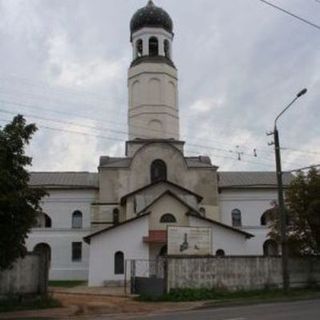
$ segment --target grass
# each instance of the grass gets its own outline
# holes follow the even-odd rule
[[[175,302],[190,301],[213,300],[219,301],[221,302],[225,301],[248,300],[255,300],[264,299],[275,300],[283,298],[301,298],[305,297],[314,296],[320,297],[320,288],[300,289],[290,289],[288,293],[284,293],[281,289],[266,289],[262,290],[242,291],[238,291],[234,292],[211,289],[201,288],[203,289],[181,289],[171,290],[170,293],[164,295],[159,297],[153,297],[144,295],[140,295],[136,300],[143,301],[170,301]]]
[[[72,288],[80,285],[84,285],[87,283],[83,281],[49,281],[48,285],[50,286],[48,287],[55,287]]]
[[[62,305],[58,301],[50,297],[41,297],[41,296],[30,298],[31,297],[25,298],[20,297],[16,296],[12,296],[14,297],[9,297],[4,300],[0,300],[0,312],[7,312],[18,311],[31,310],[44,309],[60,307]]]

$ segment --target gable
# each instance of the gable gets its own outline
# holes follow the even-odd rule
[[[185,213],[191,209],[181,201],[180,201],[170,193],[168,192],[163,195],[154,201],[147,209],[150,214],[149,217],[149,230],[166,230],[168,224],[171,225],[188,226],[188,218]],[[177,222],[171,223],[166,223],[160,222],[161,217],[166,214],[170,214],[174,216]]]

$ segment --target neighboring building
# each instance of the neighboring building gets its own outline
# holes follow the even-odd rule
[[[50,279],[89,279],[89,285],[101,286],[108,281],[123,281],[124,261],[130,259],[142,259],[151,260],[166,254],[167,226],[209,227],[212,234],[211,255],[257,255],[277,253],[277,246],[267,240],[267,214],[262,218],[263,213],[272,207],[271,203],[276,197],[276,180],[273,172],[219,172],[207,156],[190,157],[184,156],[184,142],[179,139],[179,117],[177,71],[172,59],[173,25],[171,18],[166,12],[149,1],[147,5],[136,12],[130,23],[133,58],[128,74],[129,106],[128,113],[129,139],[126,143],[126,154],[124,158],[101,157],[97,173],[32,173],[30,184],[35,187],[44,186],[51,195],[43,200],[45,216],[39,217],[38,228],[33,229],[27,242],[29,250],[46,250],[51,256]]]

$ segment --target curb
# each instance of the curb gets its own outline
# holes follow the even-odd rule
[[[310,300],[319,300],[320,298],[320,294],[317,294],[319,295],[300,297],[290,297],[272,298],[264,299],[260,298],[254,299],[248,299],[222,300],[210,301],[204,302],[202,306],[196,307],[193,310],[209,309],[214,308],[230,307],[237,306],[242,306],[260,304],[276,303],[291,302],[303,301]]]

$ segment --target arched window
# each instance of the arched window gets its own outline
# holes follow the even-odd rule
[[[168,40],[166,40],[168,39],[164,40],[164,49],[165,57],[169,58],[169,59],[171,58],[170,49],[170,44]]]
[[[273,216],[275,213],[276,208],[273,208],[266,210],[262,215],[260,219],[260,223],[262,226],[266,226],[270,225],[273,219]]]
[[[52,226],[52,221],[50,217],[46,214],[44,214],[45,218],[45,228],[51,228]]]
[[[224,250],[220,249],[219,248],[216,252],[216,256],[218,257],[222,257],[226,255],[225,254]]]
[[[44,213],[40,213],[37,217],[35,225],[36,228],[51,228],[52,226],[52,221],[50,217],[46,214]]]
[[[160,223],[175,223],[177,222],[175,216],[172,214],[169,213],[162,215],[160,219]]]
[[[204,207],[200,207],[199,210],[199,211],[204,218],[206,215],[206,209]]]
[[[50,267],[51,257],[51,247],[46,243],[39,243],[34,247],[33,252],[34,252],[41,255],[42,257],[43,255],[46,259],[47,264],[48,268]]]
[[[270,239],[268,240],[266,240],[263,245],[263,255],[266,256],[275,256],[279,255],[278,249],[278,245],[275,240]]]
[[[143,43],[142,39],[138,39],[140,40],[137,40],[136,45],[136,58],[141,57],[142,57],[143,53]]]
[[[235,209],[231,211],[232,219],[232,225],[235,227],[240,227],[242,225],[241,212],[239,209]]]
[[[158,160],[153,161],[151,165],[151,183],[164,180],[167,180],[167,169],[166,165],[164,161],[158,159]]]
[[[117,208],[116,207],[113,211],[113,224],[115,225],[119,224],[119,209]]]
[[[151,37],[149,40],[149,55],[152,56],[157,56],[159,54],[159,50],[158,39],[155,37]]]
[[[115,253],[114,258],[114,273],[117,274],[124,274],[124,256],[123,252],[119,251]]]
[[[77,229],[83,228],[82,227],[82,212],[78,210],[77,210],[73,212],[72,217],[72,228]]]

